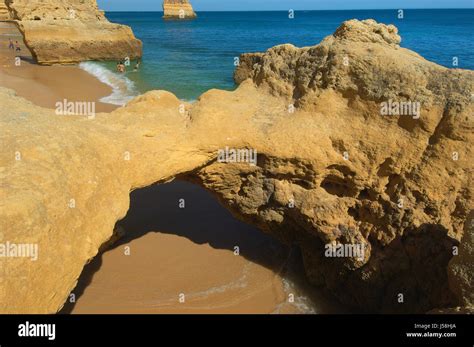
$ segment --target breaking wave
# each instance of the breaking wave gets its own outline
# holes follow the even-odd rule
[[[101,102],[122,106],[139,94],[136,89],[133,81],[132,81],[125,76],[121,75],[110,70],[98,63],[94,62],[83,62],[78,65],[83,70],[94,76],[98,79],[112,88],[112,94],[100,99]]]

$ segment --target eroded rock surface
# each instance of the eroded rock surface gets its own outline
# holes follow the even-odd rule
[[[456,296],[459,305],[466,310],[471,310],[474,314],[474,292],[473,288],[474,278],[474,211],[471,211],[466,220],[464,233],[459,251],[456,255],[450,262],[448,267],[449,285],[451,290]]]
[[[163,18],[168,19],[193,19],[197,17],[197,16],[192,7],[191,3],[187,0],[163,0],[163,8],[164,14]]]
[[[395,27],[368,21],[349,21],[315,47],[299,48],[289,45],[277,46],[264,53],[243,55],[235,77],[242,84],[233,92],[210,90],[182,112],[182,102],[170,93],[159,91],[146,93],[111,114],[101,114],[93,119],[55,115],[53,111],[37,107],[4,89],[0,89],[2,131],[0,216],[1,226],[0,242],[35,243],[39,245],[38,261],[20,258],[1,258],[0,312],[57,312],[74,287],[83,267],[112,236],[115,222],[124,217],[129,206],[129,191],[180,176],[199,183],[211,191],[237,217],[257,226],[288,244],[295,244],[301,249],[307,276],[314,285],[323,286],[345,303],[365,311],[390,312],[420,312],[457,305],[455,294],[449,290],[447,268],[455,247],[472,242],[472,238],[463,237],[467,214],[473,209],[472,186],[472,165],[474,134],[472,94],[474,86],[474,72],[441,67],[398,45],[400,40]],[[257,150],[257,164],[218,162],[218,152],[224,148]],[[419,113],[405,115],[383,115],[380,106],[389,101],[420,103]],[[364,245],[362,257],[327,257],[326,244]],[[462,292],[472,295],[472,283],[462,282]],[[463,262],[462,266],[472,270],[472,262]]]
[[[109,22],[105,17],[103,12],[98,9],[96,0],[4,0],[24,37],[25,44],[27,45],[36,61],[41,64],[70,63],[75,63],[88,60],[112,60],[135,59],[142,56],[142,44],[140,40],[136,39],[130,27]]]
[[[327,139],[328,158],[335,152],[349,160],[330,160],[326,167],[305,171],[322,173],[313,185],[310,203],[296,219],[298,229],[309,223],[310,234],[319,234],[313,249],[308,248],[305,257],[310,278],[315,283],[333,283],[334,291],[344,302],[371,310],[405,311],[407,305],[423,310],[437,302],[451,301],[447,296],[445,267],[452,254],[452,249],[460,239],[467,214],[472,207],[472,167],[469,163],[473,138],[472,98],[473,71],[447,69],[427,61],[412,51],[399,47],[400,39],[394,26],[385,26],[372,20],[360,21],[352,20],[345,23],[316,47],[298,48],[291,45],[277,46],[264,53],[244,54],[234,76],[237,82],[250,78],[255,84],[318,118],[325,134],[318,139]],[[371,259],[361,267],[352,262],[342,261],[337,271],[333,261],[321,256],[321,244],[333,240],[341,226],[353,237],[362,237],[371,243]],[[391,102],[418,102],[421,109],[418,116],[381,116],[381,104]],[[405,305],[399,305],[396,296],[404,293]],[[286,196],[294,194],[292,187],[284,189]],[[269,214],[260,207],[256,217]],[[284,210],[284,217],[278,217],[288,223],[288,211]],[[318,150],[325,148],[319,143]]]
[[[4,1],[0,1],[0,20],[9,20],[11,19],[10,15],[9,10]]]

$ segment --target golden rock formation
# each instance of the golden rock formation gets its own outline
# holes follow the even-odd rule
[[[10,17],[10,14],[8,8],[3,0],[1,0],[0,3],[0,21],[8,20],[12,19]]]
[[[473,210],[474,108],[471,97],[474,90],[474,71],[444,68],[426,60],[414,52],[400,47],[396,28],[370,21],[346,21],[336,32],[314,47],[300,48],[289,45],[276,46],[263,53],[243,55],[235,77],[241,84],[234,92],[213,90],[202,95],[196,103],[188,106],[167,91],[150,91],[110,114],[99,114],[93,118],[55,115],[54,111],[37,107],[6,89],[0,89],[0,120],[2,149],[0,153],[0,243],[24,243],[38,245],[38,259],[1,257],[0,313],[51,313],[59,310],[73,289],[83,268],[112,236],[115,223],[127,214],[130,191],[179,177],[198,183],[209,190],[237,217],[255,225],[286,243],[300,247],[307,277],[315,285],[325,287],[342,301],[359,309],[374,312],[423,312],[437,308],[472,303],[473,267],[471,236],[464,236],[469,213]],[[218,160],[219,151],[227,148],[255,150],[259,155],[255,164]],[[365,252],[359,257],[327,257],[326,245],[362,245]],[[458,246],[463,251],[448,280],[448,263],[458,256],[452,250]],[[387,103],[406,105],[388,113],[383,110]],[[403,305],[397,299],[401,293],[404,299]]]
[[[4,0],[24,37],[25,43],[38,63],[43,64],[54,64],[59,63],[64,64],[90,60],[112,60],[135,59],[142,56],[142,42],[135,38],[131,29],[127,26],[111,23],[105,17],[103,12],[98,9],[96,0]]]
[[[168,19],[193,19],[197,17],[197,16],[192,7],[191,3],[187,0],[163,0],[163,8],[164,14],[163,18]]]

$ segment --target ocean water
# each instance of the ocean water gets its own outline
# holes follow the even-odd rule
[[[294,19],[288,19],[288,12],[199,12],[197,20],[187,21],[163,21],[161,12],[107,12],[106,16],[110,21],[131,26],[136,36],[144,42],[144,54],[141,67],[137,73],[132,70],[136,62],[132,62],[125,76],[118,76],[114,71],[116,63],[82,63],[83,68],[114,88],[114,94],[102,101],[118,104],[123,104],[135,95],[154,89],[163,89],[173,92],[181,99],[194,100],[205,91],[214,88],[230,90],[235,88],[233,79],[234,61],[241,53],[263,51],[278,44],[291,43],[297,46],[317,45],[325,36],[332,34],[343,20],[372,18],[380,22],[396,25],[402,38],[402,46],[416,51],[427,59],[447,67],[453,67],[453,57],[457,57],[459,68],[474,69],[474,9],[460,9],[444,10],[405,10],[403,19],[398,19],[398,10],[297,11]]]

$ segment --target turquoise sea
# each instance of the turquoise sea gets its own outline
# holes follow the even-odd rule
[[[161,12],[107,12],[106,16],[111,21],[131,26],[136,36],[144,42],[144,52],[141,67],[137,73],[133,71],[134,61],[125,75],[115,74],[115,63],[100,63],[92,62],[82,63],[81,67],[114,87],[114,94],[104,100],[113,103],[121,104],[137,94],[154,89],[163,89],[173,92],[180,98],[187,100],[193,100],[206,91],[213,88],[232,90],[235,86],[232,77],[234,69],[234,58],[245,52],[263,51],[275,45],[286,43],[291,43],[297,46],[308,46],[317,44],[326,36],[332,34],[343,20],[372,18],[380,22],[397,25],[402,39],[402,46],[416,51],[427,59],[448,67],[453,67],[453,57],[457,57],[459,68],[474,69],[474,9],[430,10],[404,10],[403,19],[398,18],[398,10],[388,10],[300,11],[296,11],[294,19],[290,19],[286,11],[269,12],[199,12],[197,20],[187,21],[163,21]]]

